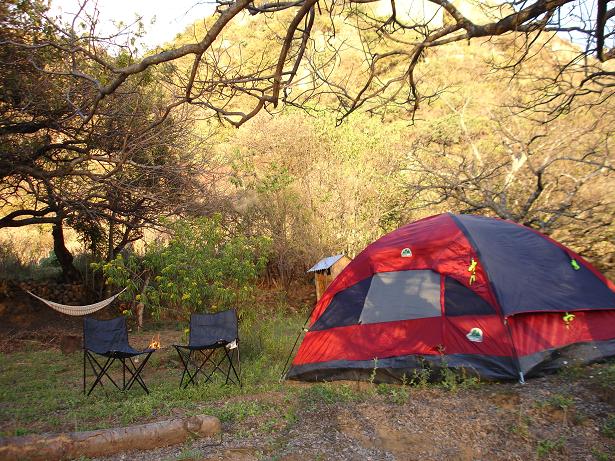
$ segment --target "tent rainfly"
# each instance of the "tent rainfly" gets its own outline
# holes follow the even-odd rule
[[[408,224],[370,244],[339,274],[317,303],[309,320],[309,327],[287,375],[290,379],[306,380],[367,379],[375,372],[375,382],[390,382],[411,377],[414,369],[428,366],[435,369],[441,367],[464,368],[487,379],[520,379],[572,364],[587,363],[615,355],[615,286],[579,255],[543,234],[512,222],[477,216],[445,213]]]
[[[317,300],[318,301],[328,286],[347,265],[350,261],[350,258],[342,254],[331,256],[322,259],[309,269],[307,273],[314,272],[315,276],[315,281]]]

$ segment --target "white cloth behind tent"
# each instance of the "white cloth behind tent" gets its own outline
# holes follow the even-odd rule
[[[102,301],[90,305],[76,306],[66,305],[46,300],[38,296],[27,290],[26,290],[29,294],[43,302],[53,309],[65,314],[73,316],[84,316],[95,312],[105,307],[110,304],[122,293],[127,289],[125,288],[113,296]]]

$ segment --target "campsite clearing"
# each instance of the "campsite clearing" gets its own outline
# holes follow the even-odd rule
[[[81,354],[62,355],[51,330],[14,342],[12,350],[1,355],[0,397],[0,431],[5,435],[83,430],[149,422],[181,416],[205,413],[220,417],[223,424],[223,440],[200,439],[178,446],[114,456],[106,460],[177,460],[246,460],[268,459],[289,460],[414,460],[533,459],[606,460],[615,459],[615,363],[611,361],[586,367],[568,369],[558,374],[530,380],[523,386],[513,382],[492,383],[454,380],[452,375],[439,384],[429,384],[418,375],[412,385],[393,385],[347,382],[317,384],[277,383],[277,372],[284,358],[282,351],[293,338],[292,333],[303,319],[298,315],[287,319],[276,318],[263,322],[260,334],[244,335],[244,387],[225,386],[220,382],[178,390],[179,364],[170,344],[181,339],[182,330],[165,329],[159,332],[163,348],[152,357],[151,367],[144,376],[152,392],[149,396],[138,390],[124,393],[96,391],[87,399],[81,392]],[[148,331],[130,336],[136,347],[145,346],[155,332]],[[11,337],[5,336],[3,347]]]

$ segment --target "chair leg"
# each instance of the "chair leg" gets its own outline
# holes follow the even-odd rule
[[[229,380],[234,384],[238,384],[242,387],[241,383],[240,374],[238,374],[237,370],[233,364],[233,355],[234,353],[232,349],[230,353],[226,348],[224,348],[225,355],[229,362],[226,379],[226,384],[228,384]],[[229,376],[232,369],[237,383],[235,383],[234,379]],[[237,359],[239,364],[239,349],[237,346]]]
[[[111,378],[107,373],[111,366],[114,361],[114,358],[107,358],[105,364],[101,367],[96,378],[94,382],[87,393],[88,397],[98,384],[104,387],[102,380],[103,376],[107,375],[112,381],[115,386],[119,388],[115,382]],[[100,366],[98,362],[96,363]]]
[[[227,370],[225,384],[229,384],[228,383],[230,376],[231,369],[232,363],[232,359],[229,355],[229,353],[226,347],[224,349],[224,353],[226,357],[229,361],[229,365]],[[234,351],[231,351],[231,356],[233,352]]]
[[[206,359],[201,366],[201,368],[207,363],[212,363],[213,367],[210,372],[205,379],[205,383],[211,380],[213,375],[217,371],[222,372],[220,373],[225,374],[225,372],[220,366],[225,359],[225,355],[222,355],[221,359],[216,362],[212,356],[218,349],[212,349],[210,353],[207,355]]]
[[[240,352],[239,343],[237,346],[237,357],[238,369],[239,373],[238,378],[240,387],[242,387],[241,376],[241,367]]]
[[[102,381],[103,376],[107,376],[107,377],[113,384],[116,388],[121,389],[108,373],[108,371],[115,360],[115,357],[108,357],[104,365],[102,367],[95,358],[88,352],[87,356],[93,371],[96,376],[96,378],[93,384],[87,394],[89,396],[95,387],[99,384],[104,387]],[[94,365],[95,362],[99,369],[98,371]]]
[[[153,352],[149,352],[138,368],[137,368],[129,357],[129,362],[135,368],[134,374],[130,369],[126,367],[131,375],[131,377],[126,385],[125,390],[130,390],[135,381],[139,383],[148,395],[149,391],[143,380],[140,375],[141,372],[145,366]]]
[[[88,397],[97,385],[104,387],[102,379],[105,375],[117,389],[123,391],[129,391],[136,380],[148,395],[149,391],[144,381],[140,375],[150,357],[153,352],[149,352],[141,364],[137,367],[130,357],[108,357],[102,366],[89,351],[84,350],[83,367],[83,384],[84,394],[86,394],[86,359],[89,363],[91,368],[96,379],[87,393]],[[111,367],[115,360],[122,361],[122,386],[120,387],[109,373]],[[126,375],[127,371],[130,376],[127,382]],[[128,364],[125,362],[128,358]]]
[[[83,393],[85,396],[86,392],[86,351],[87,350],[83,349]]]
[[[184,371],[182,374],[182,378],[180,382],[180,387],[187,388],[190,383],[197,385],[197,377],[200,372],[204,370],[206,365],[210,362],[213,366],[213,370],[205,377],[204,383],[210,381],[213,374],[216,370],[224,373],[220,365],[224,359],[224,357],[217,363],[212,357],[216,350],[217,349],[207,349],[207,353],[202,350],[198,350],[204,358],[199,365],[197,361],[194,366],[194,372],[190,373],[190,366],[193,361],[193,350],[190,350],[187,360],[178,347],[178,352],[184,366]],[[185,375],[188,375],[188,378],[184,384]]]
[[[127,368],[131,376],[137,372],[137,367],[131,359],[129,358],[128,360],[132,368],[132,371],[129,366]],[[135,381],[139,383],[140,384],[142,388],[146,389],[145,383],[140,375],[135,375]]]
[[[194,385],[198,384],[196,380],[197,376],[208,362],[214,363],[211,357],[215,350],[210,350],[206,353],[199,349],[199,352],[205,357],[200,365],[196,365],[194,373],[191,377],[187,382],[185,386],[187,389],[188,383],[189,385],[191,381]],[[207,376],[204,382],[208,382],[210,378],[211,374]]]
[[[196,371],[194,375],[190,372],[189,368],[192,361],[193,350],[190,349],[186,358],[180,347],[175,346],[179,356],[184,368],[182,374],[180,382],[179,387],[185,387],[191,382],[195,383]],[[184,380],[187,374],[189,379],[185,386],[184,385]],[[198,373],[198,367],[197,370]]]
[[[189,350],[188,356],[186,360],[185,367],[185,374],[186,374],[188,378],[184,386],[185,387],[187,387],[192,381],[195,385],[196,383],[196,370],[194,374],[192,374],[190,370],[190,367],[193,362],[194,358],[193,359],[194,352],[193,350]],[[182,383],[184,379],[184,376],[182,376]],[[195,370],[198,368],[195,364]],[[182,384],[180,382],[180,388]]]
[[[86,365],[85,363],[86,357],[96,381],[99,378],[101,373],[104,368],[89,351],[84,351],[84,376],[83,380],[84,390],[84,394],[86,394]],[[88,397],[89,396],[94,386],[87,392]],[[100,380],[100,384],[104,389],[104,384]],[[105,367],[109,360],[108,357],[105,363]]]
[[[108,372],[116,357],[108,357],[104,365],[101,365],[91,353],[87,350],[87,358],[94,375],[98,378],[98,383],[94,384],[100,384],[102,388],[104,385],[102,379],[103,376],[107,376],[107,377],[111,382],[119,391],[123,389],[117,384],[113,378]]]
[[[180,388],[187,388],[190,383],[197,385],[197,375],[202,371],[206,374],[206,365],[211,364],[212,368],[208,370],[203,382],[209,382],[217,371],[221,373],[225,376],[225,384],[231,382],[242,387],[241,376],[241,366],[239,348],[237,346],[237,368],[235,365],[233,359],[234,352],[231,348],[230,352],[224,346],[222,355],[219,360],[214,354],[220,347],[212,349],[198,350],[202,356],[201,364],[195,363],[193,373],[190,369],[193,364],[193,358],[195,350],[190,350],[188,354],[182,352],[180,348],[175,346],[181,361],[184,368],[182,374],[179,385]],[[222,365],[226,359],[229,363],[228,368],[224,369]]]

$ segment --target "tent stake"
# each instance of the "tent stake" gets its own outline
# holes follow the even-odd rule
[[[520,371],[519,374],[519,383],[523,385],[524,383],[525,385],[525,381],[523,372]]]

